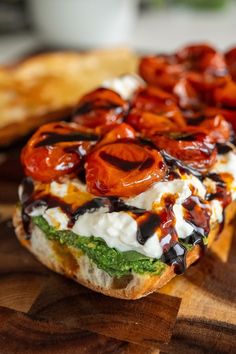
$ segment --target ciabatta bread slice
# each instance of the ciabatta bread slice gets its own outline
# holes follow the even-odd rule
[[[49,241],[41,230],[35,225],[31,224],[31,237],[28,241],[23,228],[20,209],[18,207],[15,212],[13,220],[17,237],[23,246],[24,246],[39,259],[38,260],[50,269],[56,272],[64,275],[91,289],[113,297],[134,300],[149,294],[161,288],[175,276],[174,270],[173,266],[166,266],[165,270],[160,276],[154,275],[145,275],[133,274],[118,279],[110,276],[104,271],[98,268],[95,263],[90,260],[87,256],[82,254],[79,250],[72,247],[65,247],[56,242]],[[200,257],[202,251],[199,246],[197,245],[187,252],[186,262],[188,267]],[[234,216],[236,212],[236,202],[232,202],[225,210],[225,219],[224,232],[226,232],[230,221]],[[213,224],[208,239],[208,247],[212,247],[211,246],[219,232],[219,224]]]

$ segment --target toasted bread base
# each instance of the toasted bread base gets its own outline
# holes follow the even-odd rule
[[[39,261],[52,270],[73,279],[79,283],[93,290],[113,297],[132,300],[140,298],[161,288],[175,276],[174,270],[173,266],[167,266],[165,271],[159,276],[155,275],[146,275],[132,274],[119,279],[112,277],[102,270],[97,267],[87,256],[83,254],[77,249],[61,245],[57,242],[49,241],[41,230],[35,225],[31,224],[31,236],[30,240],[26,240],[26,236],[22,222],[20,209],[17,208],[14,214],[13,221],[15,228],[16,234],[21,244],[37,257]],[[225,223],[223,231],[227,232],[228,225],[235,215],[236,211],[236,202],[232,202],[225,210]],[[188,267],[200,257],[201,253],[201,248],[197,245],[187,252],[186,262]],[[210,247],[219,233],[220,227],[218,223],[212,226],[211,231],[208,237],[208,246]]]
[[[136,72],[137,60],[137,56],[126,48],[119,48],[108,50],[98,50],[84,53],[70,52],[66,52],[48,53],[34,56],[25,60],[14,66],[10,67],[0,67],[0,146],[8,145],[14,141],[28,134],[41,125],[50,121],[63,119],[71,114],[81,96],[100,85],[106,79],[128,73]]]

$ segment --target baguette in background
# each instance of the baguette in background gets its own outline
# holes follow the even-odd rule
[[[127,49],[119,49],[95,51],[88,52],[81,54],[74,52],[62,52],[43,54],[29,58],[14,66],[10,67],[0,67],[0,146],[8,145],[19,138],[26,135],[41,125],[50,121],[64,118],[72,112],[80,97],[90,90],[98,86],[107,78],[124,74],[135,72],[137,65],[137,59],[136,55]]]

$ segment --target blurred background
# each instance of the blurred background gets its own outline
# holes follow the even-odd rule
[[[147,52],[170,51],[188,42],[209,41],[220,48],[225,49],[233,45],[236,40],[236,0],[85,0],[0,0],[0,63],[7,63],[28,54],[57,49],[77,49],[82,50],[90,48],[118,46],[126,45],[140,52]]]

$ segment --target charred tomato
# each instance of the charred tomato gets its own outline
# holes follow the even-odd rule
[[[37,181],[45,182],[49,182],[74,171],[79,167],[82,159],[96,142],[99,137],[90,130],[83,127],[80,127],[73,123],[67,123],[52,123],[42,126],[30,139],[22,151],[21,155],[21,159],[26,175],[30,176]]]
[[[116,123],[120,123],[123,117],[128,109],[128,103],[122,99],[120,95],[112,90],[105,88],[99,88],[84,96],[80,101],[76,110],[73,117],[73,121],[74,121],[80,125],[91,128],[107,126]]]
[[[150,138],[156,147],[167,152],[170,155],[182,161],[186,164],[193,168],[197,169],[202,172],[206,172],[214,163],[216,160],[217,151],[216,150],[215,144],[212,143],[210,138],[205,134],[201,132],[198,133],[194,132],[172,132],[167,134],[157,134]]]
[[[162,180],[165,176],[166,168],[164,161],[161,155],[158,151],[140,145],[131,141],[125,143],[119,142],[109,144],[102,146],[89,154],[85,166],[87,187],[90,193],[97,195],[128,197],[136,195],[144,191],[148,188],[155,182]]]

